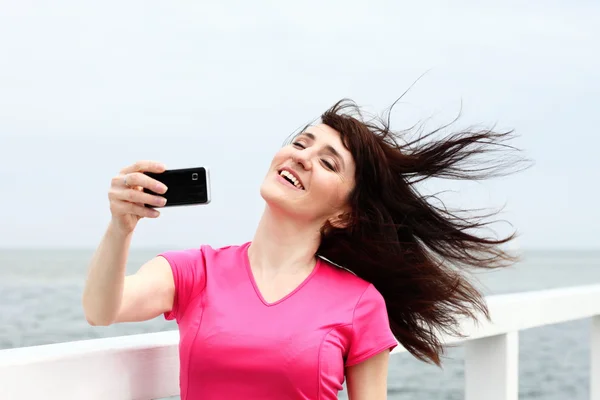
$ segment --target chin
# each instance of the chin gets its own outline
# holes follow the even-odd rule
[[[260,195],[270,207],[281,208],[291,208],[291,203],[289,196],[289,192],[287,196],[283,188],[278,187],[276,183],[264,181],[260,188]]]
[[[260,194],[270,208],[278,210],[296,218],[304,219],[306,216],[302,209],[301,200],[293,198],[294,193],[287,188],[280,185],[280,184],[269,179],[266,179],[260,187]]]

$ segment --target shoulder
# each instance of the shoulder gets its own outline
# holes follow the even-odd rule
[[[247,250],[251,242],[246,243],[233,245],[227,245],[219,247],[215,247],[208,245],[203,245],[200,249],[203,255],[206,265],[219,265],[219,267],[238,266],[243,262],[247,254]]]
[[[172,313],[166,314],[167,319],[181,318],[190,303],[203,293],[211,280],[225,279],[232,274],[227,271],[233,271],[232,266],[239,265],[240,258],[244,253],[244,245],[216,247],[209,245],[202,245],[198,247],[179,250],[171,250],[158,254],[167,260],[171,268],[175,289],[175,294]]]
[[[159,255],[167,260],[173,269],[174,274],[195,274],[205,275],[210,269],[225,267],[238,264],[244,255],[247,244],[216,247],[205,244],[198,247],[175,250],[171,250],[160,253]]]
[[[201,248],[204,252],[213,256],[226,256],[239,255],[245,252],[249,246],[251,242],[246,242],[241,244],[235,244],[225,245],[218,247],[212,246],[208,244],[201,245]]]
[[[345,310],[349,318],[352,320],[356,317],[357,311],[378,309],[386,312],[385,300],[381,294],[373,284],[356,275],[352,272],[325,259],[321,259],[322,264],[321,269],[319,291],[318,299],[321,304],[332,302]]]
[[[209,244],[203,244],[198,247],[174,250],[169,250],[159,254],[161,256],[168,258],[179,258],[196,259],[200,260],[202,259],[206,260],[218,258],[241,256],[246,249],[249,243],[245,243],[240,245],[229,245],[218,247],[213,246]]]
[[[385,300],[383,296],[373,284],[358,276],[348,269],[339,266],[323,258],[323,268],[326,272],[323,274],[326,278],[327,291],[331,293],[340,303],[343,302],[351,309],[353,319],[362,314],[368,317],[369,312],[380,312],[387,313],[387,309]]]
[[[332,299],[336,301],[336,306],[344,308],[344,320],[349,328],[346,334],[347,345],[345,354],[347,366],[355,365],[384,350],[394,348],[398,343],[391,332],[385,299],[373,284],[359,277],[350,271],[325,260],[324,266],[327,290],[320,291],[326,293],[327,299]],[[321,302],[324,296],[320,296],[319,301]]]
[[[358,301],[370,287],[374,288],[372,284],[358,276],[351,271],[324,258],[321,258],[322,267],[325,271],[324,275],[328,281],[328,284],[331,290],[336,291],[338,295],[343,293],[353,298]]]

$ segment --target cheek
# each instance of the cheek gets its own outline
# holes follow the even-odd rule
[[[290,158],[289,150],[285,149],[282,149],[276,153],[273,157],[271,164],[271,166],[277,165],[282,163],[286,159]]]
[[[319,193],[320,197],[326,200],[327,204],[332,207],[338,208],[346,203],[348,197],[349,191],[348,183],[341,180],[339,176],[331,174],[329,174],[321,179],[320,178]]]

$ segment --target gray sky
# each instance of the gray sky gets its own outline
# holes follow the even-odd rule
[[[167,245],[176,247],[238,243],[251,238],[264,204],[258,190],[271,157],[288,135],[342,97],[350,97],[374,113],[386,107],[425,71],[429,71],[395,109],[391,125],[399,130],[431,116],[431,129],[454,118],[463,103],[463,114],[456,128],[477,124],[505,129],[514,128],[521,137],[515,143],[537,164],[526,172],[480,184],[433,182],[428,189],[456,191],[445,198],[452,207],[506,207],[501,216],[519,230],[522,248],[600,248],[599,222],[600,80],[600,3],[593,2],[504,1],[492,7],[479,2],[405,1],[284,2],[244,1],[194,2],[122,1],[84,2],[68,0],[49,1],[1,1],[0,6],[0,194],[0,247],[29,246],[96,246],[110,218],[106,194],[112,175],[138,159],[157,159],[172,169],[200,165],[211,167],[213,202],[210,206],[166,209],[160,219],[141,221],[133,246]],[[496,227],[501,234],[511,228],[505,224]]]

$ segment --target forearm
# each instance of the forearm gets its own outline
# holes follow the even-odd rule
[[[118,313],[122,298],[127,258],[133,233],[123,233],[111,221],[91,261],[82,299],[84,312],[88,322],[93,325],[109,325],[114,321]]]

